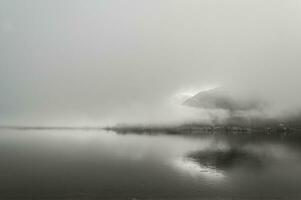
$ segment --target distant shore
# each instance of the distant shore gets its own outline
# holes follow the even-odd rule
[[[270,126],[257,126],[249,127],[251,126],[229,125],[215,125],[193,124],[184,124],[182,125],[164,125],[121,125],[104,127],[96,126],[80,126],[82,127],[74,126],[0,126],[0,129],[13,130],[85,130],[98,131],[102,130],[111,131],[122,134],[132,133],[139,134],[163,134],[186,135],[209,134],[222,134],[245,135],[255,134],[268,135],[281,135],[285,136],[294,135],[301,135],[301,128],[297,128],[286,126],[283,124],[274,125]]]
[[[276,135],[301,135],[301,129],[286,126],[282,124],[271,126],[259,126],[253,127],[233,125],[211,125],[189,124],[174,126],[145,126],[141,125],[131,126],[116,126],[103,128],[108,131],[112,131],[125,134],[128,133],[136,133],[140,134],[147,133],[151,133],[155,134],[157,133],[186,135],[193,134],[213,134],[217,133],[226,134],[253,134]]]

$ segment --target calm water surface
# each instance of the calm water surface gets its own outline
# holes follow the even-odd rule
[[[188,136],[119,134],[104,131],[64,130],[0,130],[0,199],[7,199],[164,199],[301,199],[301,144],[299,136],[294,138],[242,136]]]

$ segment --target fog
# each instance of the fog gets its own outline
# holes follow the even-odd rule
[[[192,91],[197,92],[205,88],[218,86],[227,87],[235,97],[249,97],[260,98],[269,103],[268,114],[275,115],[297,112],[301,107],[301,95],[299,91],[301,67],[301,2],[297,0],[249,0],[245,1],[237,0],[224,1],[220,0],[187,1],[173,0],[156,1],[86,0],[28,0],[24,1],[12,0],[0,0],[0,124],[27,125],[101,125],[120,123],[160,123],[181,122],[193,120],[207,120],[211,117],[199,110],[182,106],[180,96]]]

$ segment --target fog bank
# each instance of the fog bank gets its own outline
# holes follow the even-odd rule
[[[193,1],[168,0],[164,1],[147,1],[131,0],[127,1],[65,0],[56,1],[48,0],[43,1],[33,0],[22,1],[12,0],[1,0],[0,8],[0,124],[61,125],[100,125],[120,123],[169,123],[196,120],[210,120],[210,115],[203,111],[182,106],[180,99],[192,91],[200,91],[207,87],[218,86],[228,87],[234,98],[249,97],[262,99],[269,103],[268,115],[288,115],[299,111],[301,107],[301,95],[299,91],[301,67],[301,58],[299,54],[301,46],[301,2],[296,0],[253,0],[243,1],[237,0],[221,1],[215,0]]]

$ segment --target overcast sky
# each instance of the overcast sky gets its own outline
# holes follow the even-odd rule
[[[276,107],[291,110],[301,107],[300,81],[301,69],[301,2],[297,0],[144,0],[33,0],[0,0],[0,124],[70,124],[74,125],[131,122],[145,122],[188,119],[197,115],[193,109],[175,108],[169,105],[176,103],[172,100],[179,93],[218,85],[230,88],[238,95],[252,94],[268,101]]]

